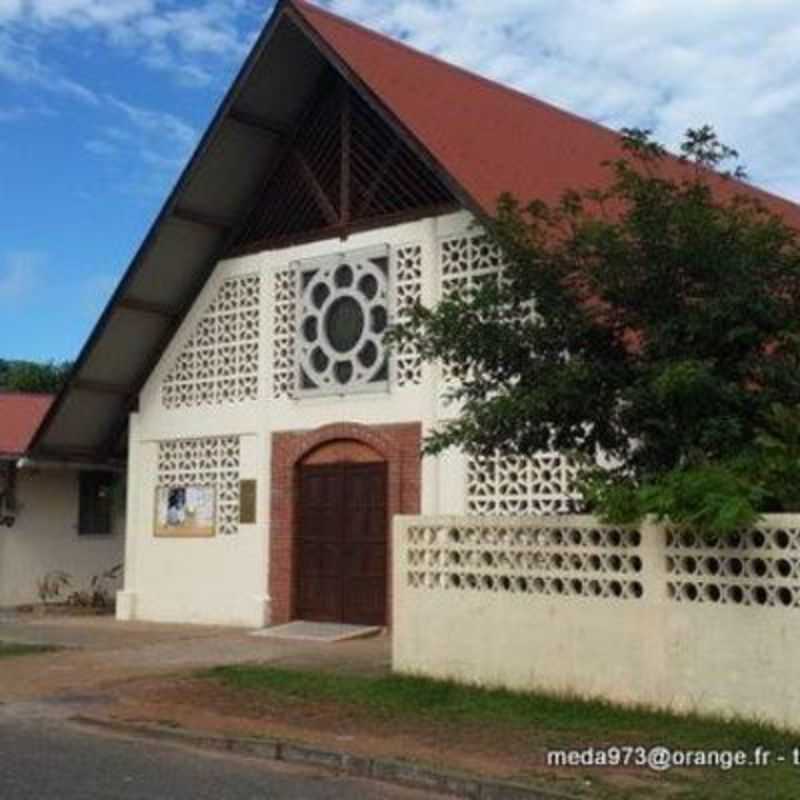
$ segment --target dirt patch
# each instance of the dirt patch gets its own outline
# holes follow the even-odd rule
[[[665,799],[686,786],[684,775],[662,776],[640,768],[558,769],[546,765],[547,748],[565,747],[566,743],[538,730],[508,728],[460,721],[457,725],[441,721],[383,717],[332,701],[311,702],[271,697],[261,692],[229,688],[209,679],[193,678],[144,679],[117,687],[115,704],[103,711],[108,717],[125,722],[159,723],[205,733],[282,738],[373,757],[398,758],[503,780],[534,782],[556,791],[598,797],[642,796]]]

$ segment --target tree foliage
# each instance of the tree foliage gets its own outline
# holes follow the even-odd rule
[[[57,362],[40,363],[24,361],[12,361],[0,360],[0,390],[56,394],[62,387],[71,367],[71,362]]]
[[[476,454],[502,450],[525,455],[550,448],[570,454],[585,466],[580,487],[589,506],[617,522],[632,521],[649,512],[719,534],[753,521],[762,510],[800,509],[800,246],[799,234],[747,192],[722,168],[738,156],[707,127],[688,132],[678,161],[641,130],[625,130],[623,156],[608,164],[608,185],[567,191],[556,205],[537,201],[524,205],[506,195],[486,229],[503,249],[508,263],[500,280],[485,280],[474,292],[448,296],[432,309],[420,307],[392,335],[394,343],[413,342],[427,359],[448,363],[460,380],[450,395],[461,414],[429,435],[424,449],[432,454],[454,445]]]

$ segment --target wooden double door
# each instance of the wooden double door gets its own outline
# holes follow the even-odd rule
[[[387,469],[386,463],[337,463],[322,465],[308,465],[299,467],[299,498],[297,540],[297,615],[299,619],[385,626],[387,613],[388,530]]]

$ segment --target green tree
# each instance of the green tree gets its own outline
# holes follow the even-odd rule
[[[535,201],[525,205],[505,196],[486,231],[503,249],[507,262],[501,279],[486,281],[471,293],[448,296],[432,309],[420,307],[391,335],[394,343],[413,342],[428,360],[447,362],[460,380],[451,393],[461,413],[427,437],[425,451],[434,454],[454,445],[481,454],[500,449],[522,455],[549,448],[571,454],[584,468],[580,486],[588,506],[610,520],[630,523],[648,512],[719,535],[753,521],[762,510],[800,509],[800,297],[800,236],[721,169],[738,155],[706,127],[687,132],[680,164],[642,130],[624,130],[622,157],[608,164],[608,185],[567,191],[556,205]]]
[[[58,363],[54,362],[42,363],[23,361],[0,361],[0,389],[11,391],[20,391],[36,393],[57,393],[63,385],[71,367],[71,362]]]

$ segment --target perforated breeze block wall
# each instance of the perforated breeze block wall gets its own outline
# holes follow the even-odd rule
[[[727,544],[710,547],[690,531],[669,531],[651,524],[635,530],[603,526],[589,516],[488,518],[442,517],[402,517],[394,521],[394,591],[393,666],[397,671],[519,689],[536,689],[601,697],[624,703],[642,703],[679,710],[742,715],[800,728],[800,683],[795,679],[800,658],[800,516],[770,515],[756,530],[743,532]]]

